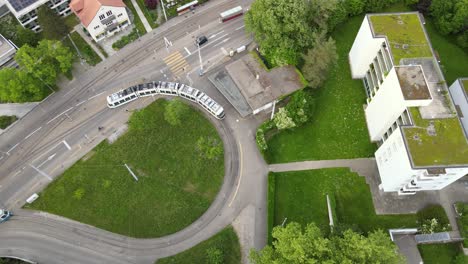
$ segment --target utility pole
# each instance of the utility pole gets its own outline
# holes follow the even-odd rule
[[[161,5],[163,10],[163,13],[166,21],[167,23],[167,15],[166,14],[164,5],[163,0],[160,0]]]

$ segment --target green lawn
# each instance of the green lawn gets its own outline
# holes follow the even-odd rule
[[[218,263],[229,264],[241,264],[241,257],[240,246],[237,235],[232,227],[228,227],[220,232],[214,236],[190,249],[173,256],[166,258],[160,260],[155,263],[160,264],[177,264],[206,263],[210,263],[207,258],[207,250],[211,249],[216,248],[222,251],[224,255],[222,259],[223,261]]]
[[[288,222],[294,221],[303,224],[314,222],[325,232],[329,231],[329,224],[326,197],[327,193],[335,205],[336,219],[338,223],[348,227],[356,228],[360,231],[366,232],[378,229],[399,228],[410,228],[417,227],[417,215],[376,215],[370,191],[364,177],[360,176],[346,168],[333,168],[326,169],[290,172],[272,173],[274,180],[274,187],[269,187],[275,191],[268,193],[274,195],[274,198],[267,197],[269,202],[274,202],[273,208],[269,208],[269,212],[273,212],[272,226],[281,225],[285,217]]]
[[[130,9],[134,17],[133,23],[138,30],[140,35],[142,35],[146,34],[146,30],[133,5],[131,1],[132,0],[124,0],[125,5]]]
[[[18,119],[17,117],[13,115],[14,116],[0,116],[0,129],[4,129],[6,128],[13,123]]]
[[[96,53],[77,32],[74,32],[70,34],[70,36],[77,47],[81,54],[88,64],[93,66],[102,61],[101,60],[101,59]],[[74,46],[73,49],[75,49]]]
[[[351,79],[350,69],[348,61],[348,54],[362,21],[363,16],[352,18],[340,27],[333,33],[333,37],[336,41],[339,58],[336,66],[331,72],[325,84],[316,91],[316,110],[310,121],[303,126],[293,130],[281,132],[268,140],[268,149],[264,155],[268,163],[277,163],[304,160],[313,160],[347,158],[368,157],[372,156],[376,148],[374,144],[371,144],[365,122],[363,106],[366,97],[362,81]]]
[[[214,160],[206,160],[202,158],[196,146],[197,139],[201,137],[210,137],[220,140],[214,127],[200,112],[189,109],[183,118],[181,126],[171,126],[164,119],[164,108],[167,102],[161,99],[142,110],[134,113],[130,119],[128,132],[112,144],[103,142],[74,165],[44,190],[37,201],[27,207],[60,215],[113,232],[133,237],[158,237],[174,233],[191,224],[206,211],[217,194],[222,183],[224,174],[223,153]],[[137,183],[125,168],[124,163],[129,165],[139,178]]]
[[[418,245],[419,250],[422,258],[425,264],[459,264],[468,263],[468,257],[463,255],[463,254],[458,243],[452,243],[448,244],[434,244]],[[455,258],[458,260],[455,262]]]
[[[158,25],[156,24],[157,16],[157,9],[151,10],[147,8],[145,4],[145,0],[137,0],[137,3],[140,8],[142,11],[148,22],[153,29],[157,27]],[[158,5],[160,4],[158,1]]]

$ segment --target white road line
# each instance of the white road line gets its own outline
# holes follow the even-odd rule
[[[35,133],[41,129],[43,127],[39,127],[39,128],[35,130],[24,138],[24,140],[28,139],[30,137]]]
[[[68,109],[56,116],[52,119],[47,122],[47,124],[51,123],[52,122],[59,117],[69,111],[75,107],[71,107]]]
[[[76,103],[76,107],[77,107],[82,104],[87,102],[85,101],[83,101],[81,102],[77,104]]]
[[[245,25],[243,25],[235,29],[236,31],[241,29],[245,27]]]
[[[209,39],[216,37],[217,35],[222,33],[225,31],[223,30],[220,31],[210,36]]]
[[[100,92],[102,93],[99,93],[89,98],[88,97],[88,101],[104,93],[105,92]]]
[[[71,148],[69,144],[64,140],[62,141],[69,151],[70,149],[71,151]]]
[[[186,46],[185,48],[184,46],[185,51],[190,55],[191,55],[191,53]]]
[[[222,41],[214,45],[213,47],[216,47],[222,44],[223,44],[229,40],[231,38],[227,38]]]
[[[56,153],[54,153],[54,154],[50,156],[40,164],[36,167],[39,168],[47,162],[53,159],[56,155]]]
[[[38,172],[38,173],[47,178],[51,181],[52,181],[52,178],[44,172],[33,166],[34,165],[29,164],[29,166]]]
[[[233,197],[231,201],[228,206],[228,207],[232,207],[231,206],[234,201],[236,197],[240,186],[243,173],[242,174],[243,169],[243,165],[242,161],[243,155],[242,150],[242,146],[240,142],[239,143],[239,164],[240,162],[239,171],[239,178],[235,192]]]
[[[5,153],[9,154],[9,152],[15,149],[20,143],[18,143],[16,144]]]
[[[222,35],[222,36],[217,38],[212,41],[213,42],[214,42],[223,38],[229,35],[230,34],[226,34]],[[208,46],[207,44],[206,46]]]

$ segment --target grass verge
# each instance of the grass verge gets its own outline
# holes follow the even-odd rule
[[[271,173],[275,177],[274,210],[274,221],[273,226],[281,225],[286,217],[288,222],[294,221],[305,225],[310,222],[314,222],[325,232],[330,232],[326,198],[328,193],[334,205],[336,214],[335,218],[339,225],[366,233],[378,229],[401,228],[412,228],[418,226],[416,215],[404,214],[406,215],[376,215],[370,191],[364,177],[352,172],[346,168],[332,168],[325,169],[291,172]]]
[[[304,125],[293,130],[285,131],[276,134],[271,138],[267,139],[268,148],[264,155],[268,163],[278,163],[305,160],[313,160],[347,158],[366,157],[372,156],[375,150],[375,145],[370,142],[364,116],[363,106],[366,96],[361,80],[352,80],[348,60],[348,53],[362,22],[363,16],[352,18],[336,30],[332,36],[336,41],[339,58],[336,65],[329,75],[328,79],[323,86],[315,91],[316,105],[314,116]]]
[[[74,32],[69,35],[77,47],[81,54],[88,64],[93,66],[97,64],[102,61],[101,59],[96,53],[77,32]]]
[[[176,255],[167,258],[161,259],[156,262],[158,264],[180,264],[203,263],[212,263],[235,264],[241,263],[241,257],[240,246],[237,235],[232,227],[227,227],[216,235],[190,249]],[[221,257],[219,257],[220,262],[212,262],[210,257],[207,255],[213,255],[213,253],[208,253],[216,250],[216,249],[222,252]]]
[[[18,119],[17,117],[13,115],[14,116],[0,116],[0,129],[4,129],[11,125],[13,123]]]
[[[424,263],[427,264],[459,264],[468,263],[468,257],[464,255],[460,247],[460,243],[450,243],[446,244],[428,244],[418,245],[418,248]]]
[[[39,199],[27,208],[40,210],[63,216],[119,234],[140,238],[165,236],[185,228],[201,216],[208,208],[218,192],[224,176],[224,166],[223,153],[213,160],[206,160],[197,149],[197,138],[204,137],[220,139],[215,128],[200,112],[189,109],[184,115],[181,121],[182,126],[171,126],[164,119],[165,100],[158,100],[146,108],[133,114],[129,121],[129,131],[112,144],[103,142],[65,172],[42,192]],[[135,181],[124,166],[128,165],[138,177],[139,181]]]
[[[145,4],[145,0],[137,0],[137,3],[146,18],[146,19],[151,27],[151,28],[155,29],[154,28],[158,27],[158,25],[155,21],[157,20],[157,9],[152,10],[148,9],[146,5]],[[160,4],[158,1],[158,5]]]
[[[132,13],[134,18],[133,23],[138,30],[140,34],[141,35],[142,35],[146,34],[146,30],[133,5],[131,1],[132,0],[124,0],[125,5],[130,9]]]

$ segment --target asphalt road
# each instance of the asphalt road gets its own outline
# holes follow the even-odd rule
[[[0,255],[21,257],[42,263],[152,263],[156,259],[180,252],[208,238],[232,222],[245,206],[254,205],[259,212],[255,220],[255,237],[254,246],[258,248],[264,246],[266,235],[265,206],[267,169],[256,148],[254,140],[255,128],[260,121],[254,119],[242,120],[227,102],[205,78],[198,76],[199,58],[194,42],[194,37],[203,34],[211,40],[201,48],[205,71],[209,71],[230,59],[225,53],[252,41],[244,31],[242,18],[222,24],[217,21],[218,13],[238,5],[248,6],[248,1],[212,1],[191,14],[173,19],[125,48],[90,71],[79,74],[72,82],[62,82],[60,91],[53,94],[0,137],[0,207],[12,209],[16,215],[9,221],[0,225]],[[176,80],[190,84],[206,92],[225,107],[227,118],[223,121],[218,121],[208,115],[219,131],[225,146],[226,173],[222,188],[215,201],[205,214],[189,227],[174,234],[159,239],[135,239],[118,235],[53,215],[20,209],[30,195],[43,189],[55,178],[99,143],[125,124],[132,110],[140,108],[150,103],[152,99],[140,99],[124,107],[113,109],[106,108],[105,98],[109,93],[146,80]],[[180,52],[190,67],[178,76],[174,76],[164,59],[174,52]],[[173,44],[166,47],[163,37],[167,38]],[[99,132],[97,126],[105,127]]]

